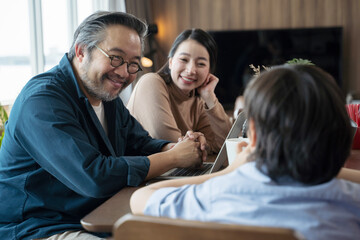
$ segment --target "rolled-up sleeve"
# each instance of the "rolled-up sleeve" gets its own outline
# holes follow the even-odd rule
[[[34,94],[29,98],[25,98],[21,109],[15,109],[17,125],[10,131],[14,136],[14,140],[19,149],[12,149],[19,154],[18,159],[23,155],[24,161],[33,159],[44,169],[72,190],[84,196],[99,198],[111,196],[112,195],[127,185],[134,186],[139,185],[146,177],[150,164],[149,159],[145,156],[115,156],[110,154],[106,155],[102,153],[99,149],[104,148],[95,130],[85,126],[90,125],[88,119],[81,115],[82,111],[74,111],[72,105],[63,100],[63,96],[57,96],[56,93],[49,91],[42,91],[38,94]],[[160,147],[163,142],[155,142],[156,146]],[[146,143],[152,142],[149,138]]]

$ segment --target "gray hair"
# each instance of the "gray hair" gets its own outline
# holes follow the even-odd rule
[[[106,36],[105,33],[106,28],[111,25],[117,25],[117,24],[126,26],[136,31],[140,38],[141,44],[143,50],[144,44],[144,40],[147,33],[147,24],[143,21],[132,15],[127,13],[119,12],[98,11],[87,17],[80,25],[79,25],[74,34],[74,39],[72,45],[69,50],[68,57],[71,62],[75,55],[75,46],[78,44],[86,46],[87,51],[91,52],[95,48],[95,44],[96,45],[104,40]]]

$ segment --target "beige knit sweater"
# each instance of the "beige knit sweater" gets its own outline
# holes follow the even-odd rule
[[[152,137],[177,142],[179,137],[184,136],[189,129],[198,132],[203,132],[210,147],[210,153],[217,153],[220,149],[231,127],[231,123],[221,104],[216,100],[215,106],[211,109],[207,109],[202,99],[194,95],[195,91],[188,95],[184,94],[174,83],[166,84],[162,78],[157,73],[148,73],[141,77],[134,89],[129,100],[127,107],[132,115],[136,118],[149,133]]]

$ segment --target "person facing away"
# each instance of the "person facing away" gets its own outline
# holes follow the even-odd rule
[[[84,20],[76,30],[73,43],[69,51],[54,68],[29,80],[15,101],[5,130],[5,134],[0,152],[0,239],[28,239],[53,237],[78,238],[83,235],[85,239],[99,238],[81,231],[80,219],[125,186],[137,186],[145,180],[161,174],[174,167],[187,167],[199,164],[204,160],[206,141],[200,133],[190,132],[192,140],[175,143],[153,139],[130,114],[117,95],[133,81],[137,72],[141,70],[140,61],[143,40],[147,30],[146,24],[129,14],[117,12],[96,12]]]
[[[248,145],[244,142],[239,144],[237,157],[234,162],[222,171],[204,176],[159,182],[137,190],[132,196],[130,202],[133,213],[184,219],[238,224],[289,228],[294,229],[308,239],[324,240],[339,239],[356,239],[360,234],[360,184],[336,178],[349,154],[352,140],[350,122],[345,107],[345,98],[332,77],[318,67],[306,65],[286,65],[274,67],[251,81],[245,91],[245,110],[249,123],[248,136],[250,141]],[[344,179],[351,179],[346,169],[342,169]],[[352,175],[359,177],[360,171],[352,170],[357,173]]]
[[[219,80],[214,74],[217,55],[217,48],[216,43],[210,34],[200,29],[189,29],[184,31],[177,37],[172,46],[166,64],[156,73],[149,73],[142,76],[137,83],[132,93],[127,106],[130,112],[142,125],[149,133],[152,137],[174,141],[186,133],[190,128],[194,131],[203,133],[209,146],[208,153],[217,153],[220,149],[231,127],[231,122],[217,98],[214,91]]]

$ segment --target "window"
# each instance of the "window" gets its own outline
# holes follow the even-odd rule
[[[0,44],[0,103],[3,105],[11,104],[20,91],[21,89],[30,78],[32,73],[31,71],[30,56],[30,42],[29,19],[29,11],[27,1],[21,0],[12,0],[12,1],[1,2],[0,19],[0,29],[1,33]]]
[[[42,18],[43,40],[44,64],[44,70],[46,71],[57,65],[59,61],[63,57],[64,53],[68,51],[70,44],[68,34],[69,25],[66,20],[71,18],[67,14],[67,1],[56,1],[56,3],[52,0],[41,0],[42,13]]]
[[[56,1],[50,0],[12,0],[0,2],[0,30],[1,34],[0,43],[0,105],[11,105],[23,87],[32,76],[47,70],[58,64],[64,53],[68,51],[72,42],[73,33],[80,22],[93,12],[99,10],[110,10],[124,11],[124,1],[112,0],[60,0]],[[116,7],[119,1],[121,3],[121,7]]]

